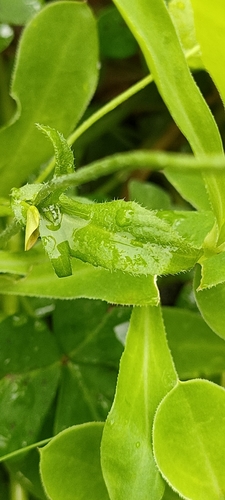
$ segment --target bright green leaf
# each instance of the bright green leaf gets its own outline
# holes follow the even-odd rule
[[[225,282],[225,252],[221,252],[210,257],[202,261],[201,270],[201,282],[199,286],[198,291],[200,291],[206,288],[210,288],[217,285]]]
[[[194,17],[191,2],[191,0],[170,0],[168,4],[169,11],[173,21],[176,28],[183,48],[186,54],[188,61],[189,66],[194,69],[198,69],[203,67],[201,58],[200,49],[196,37],[194,21]]]
[[[41,254],[37,262],[35,258],[33,263],[29,260],[29,273],[22,279],[18,279],[18,276],[0,276],[0,289],[4,290],[4,294],[35,296],[43,297],[67,299],[84,297],[105,300],[111,303],[127,305],[157,305],[159,301],[159,293],[156,284],[155,278],[151,276],[134,277],[119,271],[112,273],[110,271],[92,266],[77,259],[72,259],[72,265],[73,275],[68,277],[59,279],[56,275],[50,263],[44,254]],[[25,260],[22,270],[22,275],[27,268]]]
[[[0,192],[6,195],[13,186],[18,186],[27,179],[28,175],[38,169],[52,154],[51,146],[37,129],[34,123],[42,123],[58,130],[67,137],[83,114],[96,86],[98,72],[97,67],[97,38],[95,21],[89,8],[84,2],[52,2],[32,19],[24,30],[22,35],[13,75],[12,90],[12,97],[17,101],[18,109],[13,122],[7,127],[2,129],[0,133],[0,166],[2,182]]]
[[[212,77],[225,103],[225,58],[224,51],[225,33],[224,0],[218,0],[214,2],[207,0],[203,2],[200,0],[191,0],[193,6],[197,35],[201,48],[202,58],[206,68]]]
[[[159,308],[137,308],[133,310],[126,342],[125,351],[122,357],[115,398],[113,405],[106,422],[103,434],[101,453],[101,459],[104,479],[105,479],[111,500],[144,499],[161,500],[164,489],[164,484],[154,463],[151,440],[153,417],[159,403],[166,393],[175,385],[177,378],[165,337],[165,333]],[[163,366],[163,376],[161,371]]]
[[[225,282],[212,287],[201,290],[200,288],[201,280],[201,270],[200,266],[197,266],[195,274],[194,284],[195,296],[198,307],[204,319],[211,329],[221,337],[225,340]]]
[[[147,0],[134,0],[131,4],[130,0],[113,0],[139,43],[158,88],[172,116],[182,132],[188,140],[195,154],[199,156],[207,154],[218,153],[223,151],[221,139],[213,117],[190,73],[173,24],[163,0],[158,0],[151,3]],[[219,182],[216,176],[204,174],[198,174],[201,191],[205,192],[205,183],[216,215],[220,225],[225,217],[225,206],[223,193],[225,189],[225,177],[220,177]]]
[[[225,484],[224,466],[225,456],[225,393],[224,389],[208,381],[195,380],[180,383],[165,397],[158,407],[154,421],[153,438],[154,453],[157,464],[163,476],[173,488],[184,498],[190,500],[219,500],[224,498]]]
[[[46,446],[40,450],[41,458],[40,467],[42,480],[47,494],[51,498],[55,500],[101,500],[110,500],[103,480],[100,463],[100,446],[103,428],[103,424],[95,422],[72,427],[60,433]]]
[[[102,203],[83,203],[73,200],[62,195],[58,201],[64,213],[61,220],[57,220],[55,224],[51,225],[43,213],[40,224],[40,233],[44,247],[58,275],[62,276],[61,272],[64,247],[68,242],[70,255],[96,266],[100,266],[113,272],[118,270],[134,276],[148,275],[171,274],[189,269],[197,262],[202,252],[180,237],[176,231],[166,222],[160,219],[155,213],[144,208],[134,202],[125,202],[121,200]]]

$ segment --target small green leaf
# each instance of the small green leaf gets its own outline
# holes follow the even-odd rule
[[[177,382],[177,377],[167,344],[160,309],[155,308],[137,308],[133,310],[124,353],[121,362],[115,399],[104,428],[101,451],[101,459],[103,474],[111,500],[137,500],[144,500],[148,498],[155,500],[161,500],[164,489],[164,484],[155,465],[153,457],[151,440],[153,417],[159,403],[164,396]]]
[[[103,428],[103,424],[95,422],[72,427],[60,433],[46,446],[40,449],[41,458],[40,465],[41,475],[44,487],[49,498],[56,500],[80,500],[84,499],[93,500],[109,500],[109,498],[102,475],[100,463],[100,446]]]
[[[160,187],[155,184],[148,182],[142,182],[135,180],[131,180],[128,185],[129,194],[129,198],[139,203],[146,208],[153,210],[157,209],[164,210],[169,210],[171,207],[171,202],[169,194],[164,190]]]
[[[154,421],[153,436],[153,445],[155,458],[160,471],[164,477],[175,491],[184,498],[188,500],[219,500],[224,498],[225,484],[224,466],[225,456],[225,392],[223,388],[203,379],[180,383],[164,398],[158,407]]]
[[[198,288],[198,291],[215,286],[221,284],[225,282],[225,252],[222,252],[209,257],[201,262],[201,282]]]
[[[61,175],[73,173],[74,171],[74,159],[72,151],[63,135],[56,130],[48,126],[41,125],[36,123],[37,128],[45,134],[51,141],[53,145],[54,149],[56,164],[54,173],[56,177]]]
[[[225,283],[218,284],[209,288],[200,289],[201,283],[201,269],[199,265],[196,268],[194,283],[195,296],[198,307],[204,319],[211,329],[221,337],[225,340]]]

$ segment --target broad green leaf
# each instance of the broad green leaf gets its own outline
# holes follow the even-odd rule
[[[105,420],[112,404],[115,389],[119,363],[122,352],[122,346],[115,336],[114,330],[121,321],[126,321],[129,317],[130,311],[123,308],[114,308],[108,312],[108,305],[102,302],[86,300],[77,300],[73,302],[69,301],[57,302],[55,311],[53,315],[53,326],[56,337],[62,350],[64,362],[62,368],[57,406],[54,425],[54,432],[58,432],[72,425],[94,420],[99,421]]]
[[[41,323],[36,323],[32,320],[10,317],[0,323],[0,396],[1,413],[0,418],[0,454],[4,455],[14,450],[35,442],[42,426],[45,417],[54,398],[58,380],[59,370],[59,353],[55,343],[46,327]]]
[[[23,25],[41,9],[43,4],[43,0],[1,0],[0,7],[0,21],[5,22],[11,24],[19,25]]]
[[[159,301],[159,293],[156,284],[155,277],[149,276],[134,276],[126,275],[122,272],[118,271],[112,273],[102,268],[98,268],[74,258],[72,260],[72,267],[73,275],[68,277],[59,279],[56,275],[48,258],[42,252],[39,258],[31,262],[31,256],[29,256],[27,265],[24,257],[22,269],[20,274],[27,274],[21,279],[16,276],[0,275],[0,289],[4,290],[4,294],[20,295],[24,295],[32,297],[42,297],[68,299],[81,297],[105,300],[111,303],[127,305],[157,305]],[[17,275],[18,263],[14,269]],[[4,272],[6,272],[6,267],[4,263]],[[32,252],[33,248],[27,255]]]
[[[204,64],[214,81],[224,101],[225,101],[225,57],[224,52],[225,30],[224,4],[223,0],[218,0],[214,3],[209,0],[204,1],[204,3],[199,0],[191,0],[193,7],[196,26],[197,36],[201,47],[202,57]]]
[[[160,187],[153,183],[148,182],[141,182],[134,179],[129,182],[128,186],[129,194],[129,198],[139,203],[146,208],[153,210],[157,209],[164,210],[169,210],[171,207],[171,202],[169,194],[164,190]]]
[[[16,252],[0,251],[0,273],[7,273],[22,276],[27,275],[34,265],[41,262],[42,258],[36,250],[32,250],[34,251],[31,253],[20,252]]]
[[[165,491],[165,492],[163,496],[162,500],[180,500],[180,496],[167,485],[169,484],[166,484]]]
[[[103,424],[95,422],[72,427],[60,433],[46,446],[40,449],[41,459],[40,465],[41,475],[44,487],[49,498],[56,500],[86,500],[109,500],[109,498],[102,475],[100,463],[100,446],[103,428]]]
[[[47,500],[47,496],[45,495],[43,487],[41,483],[39,468],[40,456],[39,451],[37,448],[27,453],[22,455],[20,459],[16,458],[5,462],[6,465],[11,474],[22,486],[26,492],[27,496],[28,492],[32,495],[34,495],[35,500]],[[33,496],[31,498],[33,500]]]
[[[41,123],[52,127],[60,131],[66,137],[73,129],[81,117],[95,89],[97,78],[97,39],[95,22],[89,7],[83,2],[54,2],[45,7],[29,22],[22,35],[13,75],[12,88],[12,97],[16,100],[18,109],[12,123],[0,131],[0,168],[2,181],[0,189],[0,194],[7,194],[13,186],[18,186],[25,181],[30,174],[39,168],[42,163],[48,160],[52,154],[51,146],[37,129],[34,123]]]
[[[122,357],[114,403],[107,419],[103,433],[101,452],[101,459],[103,474],[111,500],[144,499],[150,498],[154,500],[161,499],[164,491],[164,483],[155,465],[153,457],[151,440],[153,419],[157,406],[166,393],[176,384],[177,377],[166,341],[160,308],[135,308],[132,314],[130,326],[126,341],[125,351]]]
[[[78,258],[95,266],[104,268],[114,272],[118,270],[133,276],[171,274],[189,269],[196,263],[201,255],[202,251],[196,248],[180,237],[176,231],[166,222],[161,220],[155,213],[144,208],[134,202],[125,202],[121,200],[102,203],[84,203],[70,199],[62,195],[59,202],[64,214],[51,223],[47,212],[43,212],[40,222],[40,235],[45,249],[58,276],[62,277],[72,273],[70,266],[69,255]],[[54,205],[49,211],[55,210]]]
[[[200,48],[197,41],[196,37],[194,21],[193,8],[192,10],[191,0],[170,0],[168,4],[169,11],[177,31],[183,48],[186,54],[188,60],[188,64],[191,68],[196,69],[203,68],[203,64],[201,59]]]
[[[210,377],[223,372],[225,363],[225,342],[215,334],[204,321],[200,315],[195,312],[188,311],[183,309],[172,307],[163,307],[163,316],[169,345],[178,374],[181,379],[185,379],[197,377]]]
[[[176,491],[184,498],[188,500],[219,500],[224,498],[225,484],[224,466],[225,456],[225,421],[224,417],[225,407],[225,392],[223,388],[203,379],[185,382],[180,382],[163,400],[158,407],[154,421],[153,436],[154,453],[157,464],[163,476],[172,487]]]
[[[200,289],[201,283],[201,270],[200,266],[197,266],[195,274],[194,284],[195,296],[198,307],[204,319],[211,329],[221,337],[225,340],[225,284],[224,282],[210,288]]]
[[[202,174],[190,173],[179,171],[181,172],[174,172],[168,168],[165,173],[166,177],[182,196],[185,200],[189,202],[195,209],[199,210],[208,211],[212,209],[209,199],[209,197],[202,178]]]
[[[2,52],[11,42],[14,36],[14,33],[11,27],[7,24],[0,23],[0,52]]]
[[[187,65],[177,34],[164,1],[158,0],[151,2],[147,0],[134,0],[131,4],[130,0],[113,0],[139,43],[158,88],[172,116],[182,132],[188,140],[194,152],[198,156],[223,152],[221,139],[213,117],[208,107],[192,77]],[[225,176],[219,178],[210,174],[203,174],[202,178],[206,184],[210,199],[219,223],[222,224],[225,217],[225,204],[223,194],[225,190]],[[201,185],[201,173],[199,182]]]

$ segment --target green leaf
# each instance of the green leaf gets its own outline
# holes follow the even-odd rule
[[[0,189],[0,194],[7,194],[13,186],[19,186],[31,173],[40,168],[40,165],[51,157],[52,153],[50,145],[37,129],[34,123],[42,123],[50,126],[60,131],[66,138],[73,129],[81,117],[95,89],[98,75],[97,64],[97,38],[95,21],[89,8],[85,3],[75,2],[53,2],[43,9],[31,21],[24,30],[22,35],[13,75],[12,88],[12,97],[16,100],[18,108],[12,123],[0,131],[0,166],[2,182]]]
[[[42,124],[36,124],[37,128],[41,131],[50,139],[52,143],[54,148],[55,158],[56,164],[54,173],[56,177],[61,175],[73,173],[74,171],[74,160],[73,153],[66,140],[63,135],[56,130],[48,126],[40,125]]]
[[[139,43],[158,88],[172,116],[182,132],[188,140],[195,154],[199,156],[211,153],[219,153],[223,151],[220,136],[213,117],[209,109],[193,79],[188,68],[176,31],[163,0],[157,0],[150,3],[146,0],[134,0],[131,4],[130,0],[113,0]],[[225,175],[218,180],[215,176],[206,174],[199,174],[199,183],[204,191],[206,185],[214,211],[220,224],[222,224],[225,217],[225,206],[223,194],[225,190]]]
[[[203,68],[203,64],[201,59],[200,48],[197,41],[196,37],[194,21],[193,8],[192,10],[191,0],[170,0],[168,4],[168,8],[174,24],[178,33],[183,49],[186,53],[188,64],[191,68],[196,69]]]
[[[102,434],[103,424],[99,423],[89,423],[67,429],[59,434],[46,446],[40,450],[41,458],[40,467],[42,479],[47,495],[54,500],[80,500],[84,499],[93,500],[110,500],[103,480],[100,463],[100,445]]]
[[[118,324],[128,320],[131,311],[124,308],[114,308],[108,312],[108,305],[102,302],[86,300],[78,300],[74,301],[57,302],[55,311],[53,315],[53,324],[55,335],[62,350],[63,362],[54,426],[54,432],[56,433],[72,425],[94,420],[105,420],[112,403],[116,385],[116,381],[119,363],[123,348],[116,336],[114,331]]]
[[[225,363],[225,343],[212,331],[199,314],[179,308],[171,307],[163,307],[163,317],[167,334],[168,342],[179,377],[184,380],[189,378],[200,377],[210,377],[223,372]]]
[[[225,282],[225,251],[217,254],[213,255],[202,261],[201,268],[201,282],[198,288],[198,292],[206,288],[210,288],[217,285]]]
[[[160,187],[153,183],[147,182],[141,182],[134,179],[129,182],[128,186],[129,194],[129,198],[139,203],[146,208],[153,210],[158,209],[165,210],[169,210],[171,207],[171,202],[169,194]]]
[[[154,421],[153,436],[154,453],[157,464],[163,476],[172,487],[176,491],[185,499],[198,500],[218,500],[224,498],[225,484],[224,466],[225,454],[225,422],[224,418],[225,406],[225,393],[224,389],[208,381],[195,380],[180,383],[165,397],[158,407]]]
[[[154,463],[151,440],[153,417],[159,403],[164,396],[176,383],[177,377],[166,341],[160,308],[137,308],[133,310],[126,342],[125,351],[122,357],[115,398],[112,408],[107,419],[103,433],[101,452],[101,458],[103,474],[111,500],[144,499],[150,498],[154,500],[161,499],[164,489],[164,484]],[[163,376],[161,371],[163,366]]]
[[[64,276],[63,261],[67,259],[66,251],[64,256],[64,248],[68,244],[68,254],[96,266],[100,266],[113,272],[118,270],[134,276],[176,273],[193,267],[203,252],[191,245],[179,236],[177,232],[166,222],[161,220],[154,212],[145,209],[134,202],[125,202],[121,200],[103,203],[84,203],[70,199],[62,195],[59,202],[64,212],[61,220],[57,219],[54,225],[49,223],[44,212],[40,222],[40,233],[44,247],[47,252],[56,272],[60,276]],[[65,266],[65,272],[69,271],[69,266]]]
[[[38,260],[33,249],[26,255],[28,261],[23,257],[23,265],[20,269],[22,275],[27,271],[26,276],[21,279],[16,276],[0,276],[0,289],[4,290],[4,294],[21,295],[25,295],[33,297],[43,297],[67,299],[84,297],[105,300],[111,303],[127,305],[157,305],[159,301],[159,294],[155,278],[151,276],[131,276],[119,271],[113,273],[102,268],[98,268],[74,258],[72,260],[72,267],[73,275],[68,277],[59,279],[56,275],[47,257],[41,251]],[[12,272],[14,268],[16,273],[20,264],[18,260],[15,268],[10,267]],[[7,272],[6,266],[4,262],[4,272]],[[31,259],[31,255],[35,255],[32,263]],[[10,266],[15,264],[10,259]]]
[[[35,442],[49,408],[55,395],[59,372],[59,354],[55,343],[47,329],[44,325],[25,318],[14,318],[10,317],[0,323],[0,395],[1,412],[0,419],[0,451],[1,455],[5,454]]]
[[[201,248],[205,239],[207,235],[214,225],[215,221],[212,211],[204,211],[200,212],[194,211],[189,211],[169,210],[167,211],[161,210],[157,212],[157,216],[161,219],[170,224],[173,230],[177,232],[178,234],[192,245],[197,248]]]
[[[196,26],[197,35],[201,48],[203,62],[207,70],[208,70],[216,85],[224,102],[225,102],[225,68],[224,43],[225,39],[224,35],[225,29],[224,6],[223,0],[217,0],[214,4],[210,0],[206,0],[203,4],[200,0],[191,0],[193,7]]]
[[[210,288],[200,289],[201,279],[201,269],[199,265],[196,268],[194,283],[195,296],[198,307],[204,319],[211,329],[221,337],[225,340],[225,283],[219,284]]]
[[[0,9],[0,20],[7,23],[12,24],[19,25],[23,25],[41,9],[43,4],[43,0],[29,0],[29,2],[26,0],[1,0]]]

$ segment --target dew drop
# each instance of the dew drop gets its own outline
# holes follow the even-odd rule
[[[139,448],[140,446],[140,442],[138,442],[140,441],[136,442],[136,448]]]

